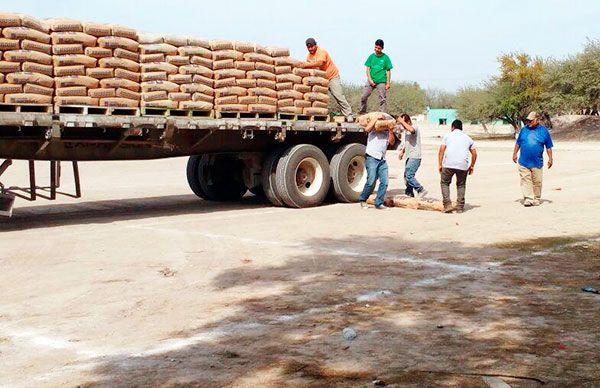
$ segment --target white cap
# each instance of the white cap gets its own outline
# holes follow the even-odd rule
[[[528,120],[530,120],[539,119],[539,115],[535,111],[531,111],[526,118]]]

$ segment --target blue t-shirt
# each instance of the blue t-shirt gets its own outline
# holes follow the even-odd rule
[[[526,168],[543,168],[543,155],[544,147],[549,149],[553,147],[553,143],[549,131],[543,125],[538,125],[537,127],[533,128],[526,126],[521,129],[516,142],[520,147],[520,155],[518,161],[520,165]]]

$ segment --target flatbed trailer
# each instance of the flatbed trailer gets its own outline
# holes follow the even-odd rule
[[[356,201],[366,178],[364,159],[366,134],[358,124],[323,116],[202,111],[116,109],[85,107],[56,107],[40,105],[19,106],[0,104],[0,157],[7,160],[0,166],[0,176],[13,159],[57,162],[72,161],[75,169],[78,161],[139,160],[188,156],[187,177],[190,187],[197,196],[212,201],[238,201],[248,190],[257,195],[263,195],[275,205],[301,208],[320,205],[327,196],[345,202]],[[6,198],[11,194],[1,187]]]

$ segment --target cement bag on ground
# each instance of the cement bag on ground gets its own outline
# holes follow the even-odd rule
[[[282,113],[297,114],[302,114],[303,108],[296,107],[292,106],[284,106],[286,107],[282,107],[278,108],[278,111]]]
[[[110,25],[90,22],[85,22],[87,23],[83,23],[83,32],[87,34],[92,36],[99,37],[107,36],[111,35],[111,29]]]
[[[205,102],[213,104],[214,100],[214,98],[213,96],[209,96],[205,94],[201,93],[194,93],[192,96],[192,100],[195,102]]]
[[[133,108],[137,108],[139,104],[139,100],[133,100],[125,98],[113,97],[115,98],[101,98],[99,101],[99,106],[108,107],[114,107]]]
[[[177,109],[179,105],[177,101],[165,100],[158,100],[154,101],[141,101],[141,107],[156,108],[173,109]]]
[[[282,74],[287,74],[292,73],[292,67],[290,66],[285,65],[283,66],[275,66],[275,71],[273,72],[277,75]]]
[[[291,82],[295,84],[301,83],[302,81],[302,77],[292,74],[278,74],[280,75],[276,75],[276,80],[278,83],[283,82]]]
[[[186,46],[188,41],[187,37],[175,36],[171,35],[167,35],[165,36],[164,37],[164,42],[172,45],[178,47],[182,46]]]
[[[192,83],[188,84],[184,84],[180,85],[180,89],[182,92],[189,93],[201,93],[212,96],[214,95],[214,89],[206,85],[195,83]]]
[[[114,57],[125,59],[133,61],[137,63],[139,63],[139,54],[135,52],[120,48],[118,48],[114,50]]]
[[[229,69],[234,68],[234,60],[232,59],[224,59],[226,60],[221,60],[213,61],[213,64],[212,69],[214,70]]]
[[[54,103],[60,106],[71,105],[81,105],[94,106],[98,106],[99,102],[98,98],[87,97],[73,96],[68,96],[64,97],[56,96],[54,99]]]
[[[206,67],[210,69],[213,69],[213,63],[212,59],[208,59],[203,57],[197,56],[192,56],[190,62],[191,64],[195,64],[200,65]]]
[[[208,49],[202,47],[194,46],[182,46],[184,47],[179,47],[177,50],[179,55],[186,56],[198,56],[213,60],[212,59],[212,53],[213,52]]]
[[[86,55],[97,59],[102,58],[109,57],[113,56],[113,51],[110,49],[101,48],[97,47],[86,47],[84,50],[84,54]]]
[[[74,87],[56,88],[56,95],[59,96],[86,96],[88,95],[86,86],[72,86]]]
[[[243,60],[244,54],[238,51],[232,50],[220,50],[218,51],[213,51],[212,54],[212,60],[215,61],[227,59],[237,60],[235,61]]]
[[[179,67],[179,74],[183,74],[202,75],[206,77],[213,77],[213,70],[210,69],[206,67],[199,65],[187,65]]]
[[[320,108],[308,107],[303,109],[303,114],[310,115],[328,115],[328,109]]]
[[[166,56],[166,62],[176,66],[190,65],[190,59],[188,56],[174,55],[170,55]]]
[[[253,62],[239,61],[235,61],[234,63],[234,67],[239,70],[248,71],[256,70],[255,69],[255,63]]]
[[[84,86],[88,88],[98,88],[99,82],[97,79],[86,76],[64,76],[62,77],[55,77],[56,88],[59,88],[75,86]]]
[[[3,83],[5,84],[0,84],[0,95],[13,94],[22,93],[23,91],[23,85],[19,84],[11,84]]]
[[[93,36],[86,34],[82,32],[53,32],[51,35],[52,40],[52,44],[82,44],[87,47],[91,47],[96,46],[97,38]]]
[[[303,93],[298,92],[293,90],[281,90],[283,91],[278,91],[277,94],[278,99],[290,99],[299,100],[303,99]]]
[[[0,26],[1,28],[8,27],[18,27],[22,25],[22,18],[20,15],[13,13],[4,12],[0,12]]]
[[[56,55],[79,54],[84,54],[84,50],[83,45],[79,44],[60,44],[58,45],[53,45],[51,46],[52,50],[52,54]]]
[[[388,120],[383,120],[381,119],[376,121],[375,126],[375,130],[392,130],[395,128],[396,124],[396,120],[392,119]]]
[[[193,75],[193,82],[196,83],[207,85],[207,86],[212,87],[214,86],[214,80],[211,78],[196,74],[197,75]]]
[[[64,66],[79,65],[83,65],[87,68],[91,68],[96,67],[98,59],[84,55],[78,54],[73,54],[71,55],[57,55],[53,56],[54,66]],[[103,58],[102,60],[107,58]]]
[[[312,107],[312,103],[310,101],[302,100],[294,100],[294,106],[300,108],[308,108]]]
[[[44,33],[49,34],[50,30],[49,26],[46,23],[27,15],[19,15],[21,18],[21,22],[23,27],[26,27],[31,28]]]
[[[258,87],[254,88],[248,89],[248,95],[265,96],[276,98],[278,97],[278,95],[276,91],[268,88]]]
[[[318,101],[313,101],[312,103],[312,107],[319,108],[321,108],[328,109],[329,105],[330,104]]]
[[[247,86],[240,84],[238,84],[236,78],[232,77],[228,78],[221,79],[214,81],[214,87],[215,89],[233,86],[247,87]]]
[[[275,81],[276,79],[276,75],[270,72],[258,70],[253,70],[255,71],[250,71],[246,73],[246,78],[253,79],[259,79],[261,78]]]
[[[47,87],[52,87],[54,83],[54,78],[43,74],[27,72],[14,72],[6,75],[6,82],[13,84],[35,84]]]
[[[124,88],[136,92],[140,92],[140,84],[126,79],[120,78],[109,78],[100,80],[100,86],[103,88],[114,88],[116,89],[120,88]]]
[[[29,40],[23,40],[19,43],[21,43],[21,49],[27,50],[38,51],[42,53],[50,55],[51,53],[52,55],[52,45],[38,42]]]
[[[141,99],[141,94],[137,92],[134,92],[130,90],[122,88],[118,88],[116,91],[116,97],[119,98],[123,98],[131,100],[138,101]],[[102,105],[102,100],[101,103]]]
[[[258,102],[258,96],[240,96],[238,97],[237,98],[237,102],[240,104],[248,105],[253,104],[257,104]]]
[[[71,76],[76,75],[85,76],[86,74],[86,70],[84,66],[82,65],[74,65],[72,66],[65,66],[53,67],[54,76],[58,77],[67,76]],[[91,77],[96,78],[98,77],[95,77],[91,76]]]
[[[51,65],[45,65],[37,63],[29,62],[24,62],[21,66],[22,70],[25,72],[37,73],[46,75],[51,77],[54,76],[54,67]]]
[[[329,81],[325,78],[311,76],[309,77],[304,77],[302,80],[302,84],[310,86],[319,85],[324,87],[328,87],[329,83]]]
[[[256,62],[255,65],[255,69],[259,71],[265,71],[270,73],[275,74],[275,66],[273,65],[267,64],[260,62]]]
[[[187,93],[179,92],[172,92],[168,94],[168,98],[171,100],[180,102],[181,101],[186,101],[191,100],[191,94]]]
[[[138,83],[140,82],[140,77],[141,77],[140,73],[132,71],[125,69],[118,68],[114,70],[115,77],[120,78],[122,78]]]
[[[203,110],[212,110],[213,108],[213,104],[208,102],[200,101],[181,101],[179,105],[179,109]]]
[[[85,75],[99,80],[109,78],[114,78],[115,76],[115,70],[111,68],[89,68],[85,70]]]
[[[330,98],[328,94],[312,92],[308,93],[304,93],[304,100],[311,101],[311,102],[315,101],[319,101],[325,103],[329,103]]]
[[[297,66],[302,62],[298,60],[290,57],[275,57],[274,60],[274,64],[277,66],[290,66],[295,67]]]
[[[43,21],[50,27],[51,31],[57,32],[72,31],[79,32],[83,31],[83,27],[81,22],[77,20],[65,18],[51,18]]]
[[[288,48],[274,47],[266,47],[267,54],[273,57],[288,57],[290,56],[290,52]]]
[[[293,90],[303,93],[308,93],[312,91],[312,87],[306,85],[300,84],[296,84],[294,85],[293,86]]]
[[[113,88],[98,88],[96,89],[89,89],[88,92],[88,96],[94,98],[106,98],[115,97],[117,91]]]
[[[141,74],[141,80],[142,82],[153,81],[166,81],[168,80],[167,73],[163,71],[160,71],[156,72],[146,72]]]
[[[164,43],[164,39],[163,35],[154,33],[142,33],[138,35],[138,42],[141,44],[147,45],[154,44]]]
[[[136,30],[131,28],[119,25],[111,25],[111,35],[115,35],[114,36],[126,38],[137,41],[139,37],[138,38],[138,34]]]
[[[277,109],[277,107],[273,105],[257,104],[252,104],[248,105],[248,111],[252,112],[261,113],[276,113]]]
[[[177,47],[169,44],[163,43],[158,43],[156,44],[141,44],[139,47],[141,54],[157,54],[161,53],[167,55],[177,55]]]
[[[29,84],[25,84],[23,88],[23,92],[27,94],[37,94],[42,95],[53,96],[54,92],[54,88],[48,87],[44,87],[39,85]]]
[[[242,96],[246,95],[247,93],[247,89],[235,86],[234,87],[230,87],[215,89],[215,96],[218,97],[222,97],[231,95]]]
[[[165,62],[165,55],[161,53],[157,53],[159,54],[140,54],[139,57],[140,63],[145,64],[143,63],[161,62]]]
[[[292,99],[279,99],[281,100],[277,100],[277,105],[279,108],[288,107],[293,107],[294,105],[294,100]]]
[[[147,92],[158,91],[175,92],[179,90],[179,85],[175,83],[167,81],[149,81],[145,82],[142,82],[141,85],[142,92],[146,93]]]
[[[207,49],[211,49],[210,43],[211,42],[205,39],[192,37],[188,37],[188,41],[187,45],[190,46],[195,46],[202,47]]]
[[[330,88],[319,85],[315,85],[311,87],[313,92],[328,94]]]
[[[268,55],[257,53],[247,53],[243,55],[243,57],[245,61],[254,62],[260,62],[268,64],[275,64],[275,62],[273,58]]]
[[[10,94],[5,96],[5,103],[14,104],[51,104],[52,100],[51,96],[35,94],[21,93],[16,94]]]
[[[270,97],[260,95],[262,96],[258,96],[258,104],[267,105],[271,105],[276,106],[278,101],[277,98]]]
[[[398,195],[393,197],[394,206],[398,207],[402,207],[416,209],[435,211],[443,212],[443,205],[442,201],[428,198],[418,199],[413,197],[409,197],[405,195]]]
[[[277,91],[292,90],[294,85],[292,82],[277,82],[276,85],[276,89]]]
[[[259,87],[265,87],[271,89],[276,90],[276,86],[277,84],[276,82],[272,80],[264,79],[261,78],[256,80],[256,86]]]
[[[33,62],[48,65],[52,65],[52,56],[37,51],[25,50],[12,50],[4,52],[4,60],[11,62]]]
[[[168,75],[168,81],[176,83],[180,85],[185,84],[191,84],[193,81],[193,76],[188,74],[189,75],[181,74],[175,74],[171,75]]]
[[[8,39],[4,38],[0,38],[0,51],[18,50],[21,48],[20,45],[20,41],[18,40]]]
[[[38,31],[30,28],[24,27],[8,27],[2,29],[2,35],[6,38],[16,40],[30,40],[46,44],[49,44],[51,40],[49,34]]]
[[[145,101],[149,102],[151,101],[166,100],[168,99],[168,95],[166,91],[155,91],[153,92],[141,93],[142,100]]]
[[[251,53],[255,52],[255,44],[253,43],[243,42],[235,41],[237,42],[233,42],[233,46],[234,50],[244,53]]]
[[[98,61],[99,67],[106,68],[118,68],[125,69],[134,72],[140,71],[139,70],[140,65],[136,62],[127,59],[112,57],[107,58],[102,58]]]
[[[223,50],[231,50],[235,47],[234,46],[232,41],[218,40],[214,40],[210,41],[210,48],[212,51]]]
[[[103,48],[112,49],[116,49],[118,48],[126,50],[137,53],[140,46],[138,42],[134,40],[128,38],[113,36],[109,36],[107,37],[102,37],[97,39],[98,45]]]
[[[154,62],[150,63],[145,63],[141,64],[141,73],[152,72],[158,72],[160,71],[165,72],[168,74],[175,74],[179,71],[178,67],[165,62]]]
[[[238,86],[250,89],[251,88],[256,88],[257,86],[257,80],[244,78],[245,79],[233,79],[234,81],[235,86]]]
[[[234,95],[230,95],[230,96],[219,97],[215,98],[214,102],[216,106],[232,104],[237,104],[238,102],[238,96]]]
[[[246,72],[241,70],[235,69],[220,69],[222,70],[218,70],[214,71],[214,79],[219,80],[217,79],[232,78],[230,77],[237,78],[246,78]]]

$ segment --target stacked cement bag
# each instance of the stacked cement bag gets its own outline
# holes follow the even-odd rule
[[[254,45],[245,43],[218,40],[210,41],[213,63],[215,98],[214,102],[216,110],[223,112],[243,112],[248,111],[248,106],[257,101],[257,97],[251,97],[248,90],[256,88],[256,80],[247,78],[248,72],[255,70],[254,63],[245,61],[244,56],[254,53]]]
[[[248,111],[259,113],[275,113],[277,110],[277,100],[278,102],[277,88],[276,61],[278,57],[289,56],[289,51],[286,49],[278,49],[260,46],[256,45],[254,53],[247,53],[244,57],[246,61],[254,64],[254,70],[247,71],[247,79],[251,80],[255,80],[256,85],[248,90],[249,98],[254,98],[249,102]]]
[[[28,16],[5,13],[0,13],[0,29],[1,33],[0,42],[0,102],[15,104],[51,104],[54,88],[53,71],[49,30],[46,24]]]
[[[295,100],[295,107],[302,108],[302,114],[307,115],[328,115],[329,98],[328,89],[329,82],[324,71],[313,69],[293,68],[293,74],[302,78],[301,83],[294,85],[293,90],[302,93],[302,100]]]

